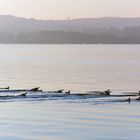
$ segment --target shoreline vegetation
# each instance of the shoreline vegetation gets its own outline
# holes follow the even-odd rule
[[[26,33],[17,33],[19,34],[6,33],[0,32],[0,44],[140,44],[140,27],[139,29],[139,33],[133,32],[134,31],[124,34],[126,33],[124,33],[120,31],[120,35],[117,35],[117,33],[113,33],[109,31],[104,33],[97,33],[99,32],[89,34],[89,33],[76,32],[56,31],[42,31]],[[130,28],[129,30],[131,30]]]
[[[111,17],[99,18],[90,18],[92,19],[87,18],[83,19],[61,20],[43,20],[29,19],[16,17],[12,16],[0,15],[0,44],[140,44],[140,18],[115,18]]]

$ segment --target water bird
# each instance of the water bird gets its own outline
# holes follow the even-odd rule
[[[9,90],[10,89],[9,85],[8,87],[2,88],[0,88],[0,89],[4,90],[2,89]]]
[[[70,95],[70,92],[72,91],[68,90],[69,91],[65,92],[66,95]]]
[[[26,97],[27,93],[21,93],[23,94],[15,95],[4,95],[0,96],[0,99],[13,99],[17,98]]]
[[[36,87],[32,89],[31,90],[31,91],[36,92],[38,92],[40,87]]]
[[[129,99],[125,101],[128,101],[130,103],[131,102],[131,98],[127,98]]]
[[[111,91],[109,89],[104,92],[106,96],[107,95],[110,95]]]
[[[140,90],[138,93],[139,97],[140,95]]]
[[[63,91],[63,89],[59,90],[58,89],[57,93],[62,93]]]
[[[136,97],[136,100],[140,100],[140,95],[137,99]]]
[[[28,93],[23,93],[18,96],[26,96],[27,94]]]

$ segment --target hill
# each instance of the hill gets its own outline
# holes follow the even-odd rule
[[[112,17],[83,19],[61,20],[45,20],[29,19],[17,17],[9,15],[0,15],[0,43],[40,43],[67,44],[94,44],[98,43],[105,44],[140,44],[140,18],[124,18]]]

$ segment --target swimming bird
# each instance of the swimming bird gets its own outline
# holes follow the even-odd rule
[[[63,89],[59,90],[58,89],[57,93],[62,93],[63,91]]]
[[[131,98],[128,98],[127,102],[128,100],[129,104],[131,102]]]
[[[105,91],[105,95],[110,95],[111,91],[109,89]]]
[[[32,89],[31,90],[31,91],[36,92],[38,91],[40,87],[36,87]]]
[[[20,94],[19,96],[26,96],[28,94],[26,93],[22,93],[24,94]]]
[[[70,95],[70,91],[71,92],[69,89],[66,93],[65,91],[65,94]]]
[[[9,85],[8,87],[2,88],[0,88],[1,89],[5,89],[9,90],[10,89]]]

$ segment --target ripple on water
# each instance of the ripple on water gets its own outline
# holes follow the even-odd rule
[[[96,99],[89,98],[89,103],[87,98],[85,103],[83,99],[80,100],[76,99],[73,101],[72,99],[66,100],[62,99],[56,100],[38,100],[34,101],[26,100],[11,102],[0,103],[0,130],[1,134],[0,135],[0,139],[4,138],[9,140],[14,139],[37,139],[35,140],[44,139],[53,139],[51,140],[60,139],[83,139],[81,140],[88,139],[106,140],[109,139],[122,139],[127,140],[131,138],[135,137],[136,140],[139,138],[139,126],[140,122],[139,121],[140,113],[139,104],[133,103],[130,104],[126,103],[106,103],[102,104],[95,105],[97,104],[91,104],[92,101],[93,103]],[[101,100],[97,99],[97,101],[99,102]],[[137,108],[134,110],[133,108]]]

